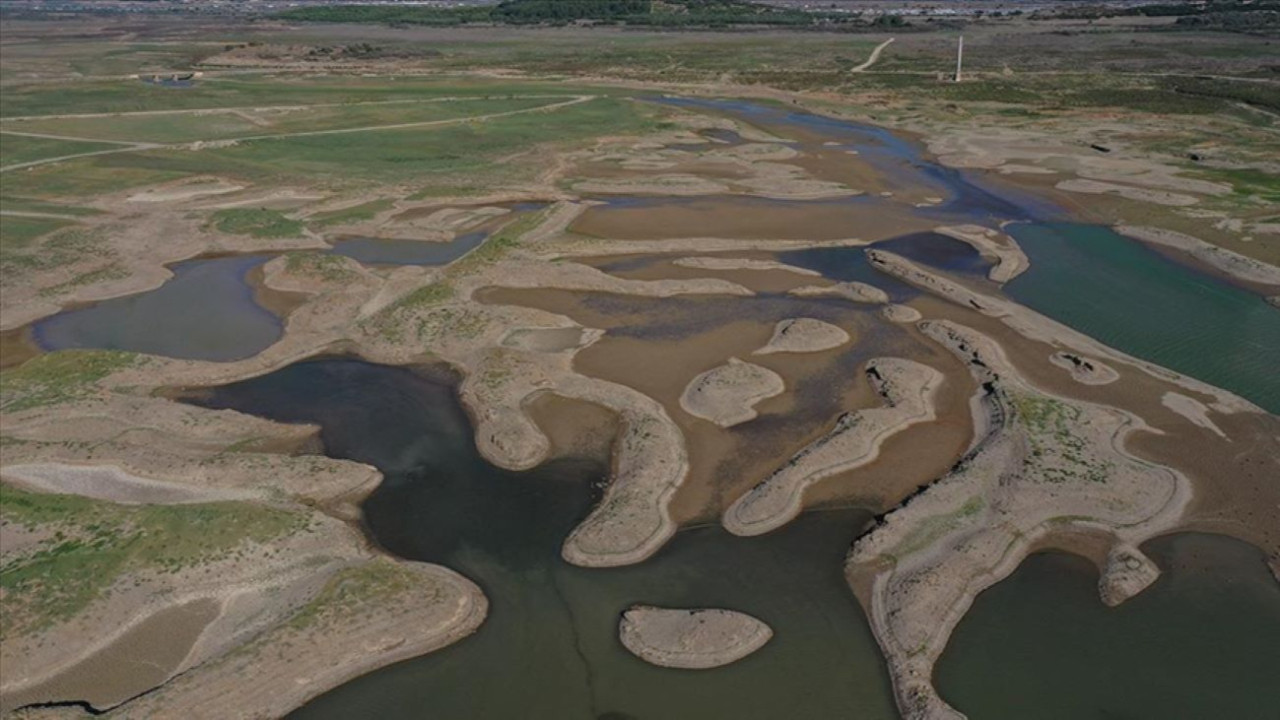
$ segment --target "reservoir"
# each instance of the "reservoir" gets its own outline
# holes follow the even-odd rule
[[[658,554],[637,566],[584,570],[561,561],[561,542],[589,510],[605,470],[600,460],[556,460],[527,472],[507,472],[486,463],[475,451],[470,423],[447,379],[348,359],[327,359],[296,364],[271,374],[217,389],[198,402],[209,407],[232,408],[282,421],[320,423],[327,454],[377,465],[387,477],[365,506],[369,532],[381,546],[402,557],[445,564],[479,583],[491,601],[491,614],[477,634],[441,651],[379,670],[329,692],[293,714],[295,718],[559,719],[852,717],[886,720],[897,717],[883,660],[842,572],[844,555],[871,515],[856,508],[809,513],[776,533],[740,539],[715,526],[684,529]],[[775,638],[758,653],[724,668],[693,672],[654,667],[630,655],[616,638],[621,611],[636,602],[682,607],[723,606],[751,613],[774,626]]]

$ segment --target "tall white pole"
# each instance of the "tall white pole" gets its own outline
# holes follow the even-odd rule
[[[961,82],[963,46],[963,37],[962,34],[959,38],[957,50],[957,60],[954,80],[957,82]]]

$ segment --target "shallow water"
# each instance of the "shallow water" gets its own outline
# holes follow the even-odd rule
[[[250,357],[272,345],[282,335],[283,325],[273,313],[258,304],[245,276],[253,269],[267,262],[270,256],[250,255],[186,261],[170,266],[175,276],[153,291],[101,301],[85,307],[66,311],[37,322],[33,328],[33,339],[43,349],[87,348],[124,350],[187,359],[230,361]]]
[[[448,264],[481,245],[489,235],[489,231],[476,231],[463,234],[448,242],[438,242],[400,239],[356,238],[341,240],[334,243],[332,253],[352,258],[362,263],[369,264],[434,266]]]
[[[844,581],[841,564],[850,543],[870,517],[864,510],[810,512],[779,532],[751,539],[733,537],[717,526],[685,529],[651,560],[625,568],[588,570],[567,565],[558,557],[561,542],[592,505],[592,484],[603,479],[604,466],[597,462],[561,460],[524,473],[503,472],[477,456],[468,421],[449,384],[399,369],[340,359],[299,363],[270,375],[218,389],[200,403],[213,407],[230,407],[281,420],[320,423],[327,453],[378,465],[387,478],[365,507],[369,529],[379,543],[400,556],[446,564],[478,582],[492,602],[491,614],[478,633],[445,650],[374,672],[324,695],[294,714],[298,718],[605,718],[705,718],[854,717],[870,720],[896,718],[883,663],[860,609]],[[760,652],[725,668],[693,672],[652,667],[628,654],[615,637],[621,611],[636,602],[681,606],[726,606],[754,614],[774,626],[775,638]]]
[[[1056,224],[1012,225],[1008,229],[1031,259],[1030,269],[1004,286],[1005,292],[1017,301],[1123,351],[1234,392],[1275,413],[1280,411],[1280,378],[1275,371],[1280,352],[1280,311],[1266,303],[1261,297],[1208,274],[1195,271],[1105,227],[1060,223]]]
[[[943,697],[971,717],[987,720],[1078,720],[1082,718],[1275,720],[1280,704],[1276,679],[1280,677],[1280,590],[1257,549],[1221,535],[1181,534],[1150,542],[1145,548],[1166,572],[1152,587],[1117,608],[1107,608],[1097,598],[1095,566],[1078,556],[1055,553],[1033,555],[1009,578],[980,595],[955,632],[936,669],[936,683]]]

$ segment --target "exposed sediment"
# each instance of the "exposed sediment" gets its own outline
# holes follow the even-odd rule
[[[996,283],[1004,283],[1025,272],[1030,267],[1030,261],[1015,240],[1011,237],[992,229],[977,225],[960,225],[937,227],[936,232],[965,242],[974,247],[981,255],[995,261],[987,276]]]
[[[1206,405],[1190,397],[1171,391],[1165,393],[1161,398],[1161,404],[1189,421],[1195,425],[1213,432],[1222,437],[1226,437],[1225,433],[1217,426],[1209,416],[1210,409]]]
[[[619,627],[620,641],[629,651],[647,662],[664,667],[686,669],[709,669],[729,664],[756,652],[772,638],[772,630],[766,623],[744,613],[723,609],[675,609],[641,605],[630,608],[622,616]]]
[[[883,308],[881,312],[884,317],[892,322],[901,323],[913,323],[919,321],[922,317],[921,313],[914,308],[906,305],[896,304],[892,304]]]
[[[1059,351],[1052,354],[1049,359],[1051,363],[1068,371],[1077,382],[1089,385],[1103,385],[1112,383],[1119,379],[1119,375],[1115,370],[1095,359],[1082,357],[1077,354]]]
[[[710,270],[738,270],[759,271],[780,270],[801,275],[820,276],[819,272],[776,261],[747,258],[740,258],[705,256],[677,258],[672,264],[683,267]]]
[[[877,358],[868,362],[865,375],[882,402],[882,407],[856,410],[842,415],[830,431],[803,449],[780,468],[733,503],[723,516],[723,526],[735,535],[758,535],[780,527],[796,517],[802,510],[804,489],[825,478],[867,464],[875,460],[885,439],[914,425],[936,419],[934,397],[943,380],[941,373],[923,364],[899,358]]]
[[[680,405],[688,413],[723,427],[730,427],[753,419],[758,415],[753,406],[762,400],[781,394],[785,389],[785,384],[781,376],[766,368],[731,357],[727,363],[700,374],[691,381],[681,396]]]
[[[777,353],[800,353],[817,352],[841,346],[850,341],[851,337],[845,330],[826,322],[812,318],[792,318],[777,322],[772,336],[767,344],[754,352],[758,355]]]
[[[806,286],[789,290],[790,294],[801,297],[820,297],[824,296],[841,297],[856,302],[874,304],[889,303],[889,296],[884,290],[863,282],[851,281],[825,286]]]
[[[972,405],[979,434],[974,447],[947,475],[883,518],[880,524],[854,544],[846,569],[851,578],[860,572],[872,576],[868,602],[871,625],[888,663],[900,709],[908,720],[964,717],[941,700],[932,685],[933,666],[955,627],[978,593],[1011,573],[1037,541],[1074,529],[1110,533],[1121,547],[1131,547],[1177,525],[1191,496],[1189,481],[1178,471],[1138,459],[1123,450],[1126,435],[1147,426],[1136,416],[1114,408],[1055,396],[1030,385],[1009,362],[997,342],[967,327],[947,321],[925,321],[920,329],[965,362],[981,388]],[[1106,584],[1109,599],[1118,601],[1143,586],[1146,573],[1130,572],[1128,554]]]

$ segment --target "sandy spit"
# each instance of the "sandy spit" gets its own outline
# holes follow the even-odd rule
[[[881,304],[889,302],[889,296],[885,291],[870,284],[857,281],[851,281],[825,286],[806,286],[790,290],[790,294],[801,297],[818,297],[827,296],[840,297],[856,302],[872,304]]]
[[[988,275],[992,281],[1003,284],[1023,273],[1030,267],[1030,261],[1024,252],[1013,238],[997,231],[977,225],[939,226],[936,232],[970,244],[983,256],[995,262]]]
[[[934,397],[943,380],[941,373],[923,364],[901,358],[877,358],[868,362],[865,372],[867,379],[883,402],[883,407],[857,410],[844,414],[830,431],[800,451],[784,465],[733,503],[723,516],[722,523],[733,534],[745,536],[763,534],[784,525],[801,513],[804,490],[824,478],[870,463],[878,457],[880,447],[887,438],[919,423],[936,419]]]
[[[684,257],[671,261],[674,265],[699,269],[712,270],[742,270],[759,271],[780,270],[802,275],[815,276],[821,276],[820,272],[775,261],[746,258],[700,257]]]

